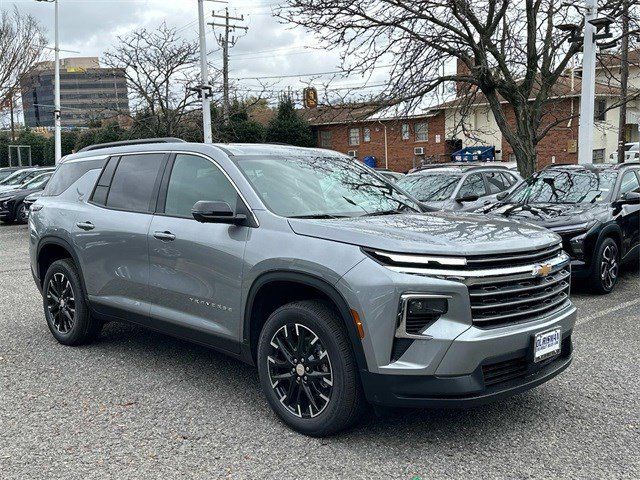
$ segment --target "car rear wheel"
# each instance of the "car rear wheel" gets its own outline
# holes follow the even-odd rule
[[[43,284],[43,300],[45,317],[50,331],[59,343],[72,346],[85,344],[94,340],[99,336],[103,323],[99,320],[92,317],[86,302],[79,276],[73,262],[69,259],[62,259],[51,264],[45,276]]]
[[[591,286],[596,293],[606,294],[611,292],[614,288],[618,280],[620,265],[619,250],[618,245],[612,238],[606,238],[601,243],[597,250],[594,260],[593,269],[591,276]]]
[[[261,385],[272,408],[287,425],[298,432],[313,436],[327,436],[349,427],[358,421],[366,406],[352,350],[340,318],[334,311],[321,301],[301,301],[285,305],[270,315],[261,332],[258,345],[257,360]]]

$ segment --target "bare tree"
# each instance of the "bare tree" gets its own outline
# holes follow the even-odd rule
[[[174,29],[163,24],[156,30],[140,29],[118,39],[120,44],[105,54],[104,61],[109,67],[124,69],[132,102],[131,115],[127,112],[118,112],[132,117],[141,135],[158,137],[167,136],[181,136],[193,127],[192,122],[183,121],[199,102],[196,94],[190,89],[198,83],[198,73],[197,68],[199,47],[197,43],[183,40]]]
[[[417,105],[444,83],[465,85],[460,97],[472,103],[480,94],[492,111],[500,131],[515,153],[520,172],[527,176],[535,170],[537,145],[550,130],[550,122],[545,120],[545,109],[556,94],[554,88],[567,71],[571,61],[582,48],[582,40],[568,42],[573,33],[557,26],[573,23],[582,32],[584,21],[582,0],[441,0],[287,0],[287,5],[276,11],[279,17],[316,33],[328,47],[341,47],[343,67],[346,72],[371,71],[385,64],[390,69],[388,85],[379,99],[385,105],[404,105],[407,110]],[[456,59],[460,67],[456,72],[442,74],[442,65]],[[602,11],[615,13],[620,1],[602,1]]]
[[[0,106],[7,104],[17,90],[20,78],[43,58],[43,49],[46,44],[46,40],[41,26],[34,17],[20,13],[15,7],[12,12],[2,11],[0,18]]]

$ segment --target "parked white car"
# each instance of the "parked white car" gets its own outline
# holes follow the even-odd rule
[[[625,144],[625,162],[634,161],[638,161],[640,158],[640,142],[633,142]],[[613,152],[609,158],[611,163],[618,163],[618,152]]]

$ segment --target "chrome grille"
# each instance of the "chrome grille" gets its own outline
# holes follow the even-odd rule
[[[468,286],[472,320],[474,325],[485,328],[497,327],[519,322],[530,321],[563,309],[569,305],[570,283],[570,261],[559,242],[540,248],[519,252],[514,252],[501,255],[462,256],[441,256],[397,253],[374,250],[364,250],[367,254],[393,271],[410,274],[429,276],[461,282]]]
[[[526,320],[549,313],[565,304],[569,298],[570,280],[569,282],[570,272],[567,268],[563,268],[545,277],[513,280],[505,279],[499,282],[485,283],[469,285],[469,291],[473,323],[481,326],[489,326]]]

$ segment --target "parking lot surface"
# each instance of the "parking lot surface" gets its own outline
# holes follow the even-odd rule
[[[574,333],[574,363],[567,371],[539,388],[499,403],[470,410],[407,410],[379,418],[371,416],[355,429],[328,439],[313,439],[291,432],[276,419],[259,388],[256,369],[210,350],[130,325],[109,323],[97,343],[76,349],[57,344],[45,324],[40,296],[29,272],[27,227],[0,225],[0,479],[53,478],[345,478],[353,479],[516,478],[640,478],[640,332],[640,279],[637,272],[626,271],[617,290],[608,297],[573,292],[580,319]]]

